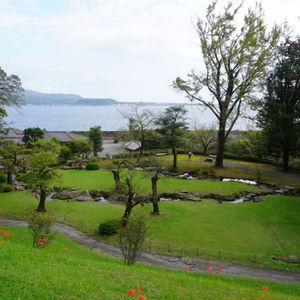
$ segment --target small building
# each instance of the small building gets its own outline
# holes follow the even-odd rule
[[[141,143],[138,141],[130,141],[124,144],[124,148],[129,151],[136,151],[140,149],[141,147]]]
[[[78,140],[87,140],[87,137],[86,137],[82,135],[71,132],[65,131],[46,131],[45,129],[44,134],[44,138],[47,139],[55,139],[59,141],[60,143],[64,143],[73,141]],[[2,134],[0,134],[0,140],[7,141],[14,141],[12,142],[23,144],[22,137],[23,139],[23,131],[18,129],[10,128],[9,128]]]

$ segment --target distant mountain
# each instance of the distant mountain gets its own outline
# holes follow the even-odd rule
[[[46,105],[106,105],[119,104],[116,100],[109,98],[84,98],[78,95],[73,94],[51,93],[42,93],[30,90],[25,90],[25,98],[24,100],[25,104]]]

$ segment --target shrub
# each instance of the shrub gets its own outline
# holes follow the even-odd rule
[[[99,165],[95,162],[89,162],[87,163],[85,168],[87,169],[85,170],[99,170]]]
[[[12,192],[13,190],[13,189],[12,185],[6,184],[5,183],[2,187],[2,192]]]
[[[36,212],[31,213],[31,214],[28,220],[28,229],[31,235],[32,235],[33,241],[32,246],[42,248],[46,245],[54,238],[54,234],[51,230],[52,224],[53,224],[53,220],[51,216],[47,213],[43,213],[35,211]]]
[[[115,144],[120,142],[120,139],[118,137],[114,137],[114,141],[113,141]]]
[[[119,230],[121,226],[121,224],[119,220],[107,220],[109,221],[105,221],[101,223],[100,222],[99,229],[99,233],[102,235],[106,235],[108,236],[116,234]]]
[[[131,218],[128,223],[126,227],[123,227],[120,231],[119,237],[120,245],[125,264],[130,265],[134,264],[140,255],[142,251],[143,244],[146,237],[147,229],[144,216],[138,214],[138,216]]]
[[[6,176],[2,173],[0,173],[0,184],[3,183],[7,182],[6,181]]]

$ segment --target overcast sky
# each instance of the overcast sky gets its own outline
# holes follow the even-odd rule
[[[205,14],[205,10],[210,1],[205,0],[57,0],[0,0],[0,31],[1,41],[0,54],[1,60],[0,65],[6,72],[20,75],[24,88],[45,92],[75,93],[87,97],[110,97],[122,101],[183,101],[184,97],[173,90],[170,85],[177,76],[184,76],[193,68],[200,69],[202,64],[198,38],[192,23]],[[300,0],[263,0],[262,4],[265,11],[267,23],[271,26],[274,22],[281,23],[286,19],[295,32],[299,34]],[[256,1],[244,0],[244,7],[253,6]],[[219,0],[219,4],[222,8],[227,1]]]

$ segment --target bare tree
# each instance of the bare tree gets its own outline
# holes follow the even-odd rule
[[[141,155],[142,157],[145,146],[145,142],[147,134],[147,129],[150,129],[155,119],[155,115],[149,110],[144,109],[141,104],[132,104],[134,105],[130,105],[130,107],[129,112],[120,112],[122,116],[128,120],[129,124],[129,129],[130,137],[140,142],[140,157]]]
[[[192,140],[194,147],[198,147],[202,148],[204,156],[205,155],[207,155],[209,150],[213,144],[217,141],[217,130],[215,125],[210,125],[208,126],[195,124],[193,129],[191,133]]]
[[[197,101],[212,112],[218,120],[218,132],[217,155],[215,163],[216,167],[223,167],[223,160],[225,143],[228,136],[240,116],[247,106],[254,106],[258,92],[258,84],[260,79],[264,77],[266,69],[273,57],[279,36],[279,30],[277,26],[272,27],[271,32],[267,32],[261,5],[257,3],[254,9],[249,8],[244,18],[242,26],[237,26],[236,19],[243,3],[234,8],[230,1],[219,15],[216,8],[217,1],[213,1],[208,7],[206,16],[204,20],[199,18],[196,26],[201,45],[202,54],[205,66],[205,72],[198,74],[193,70],[188,76],[188,80],[184,80],[178,77],[174,82],[174,87],[180,91],[184,92],[187,98],[192,101]],[[200,93],[205,87],[211,95],[211,99],[204,98]]]

